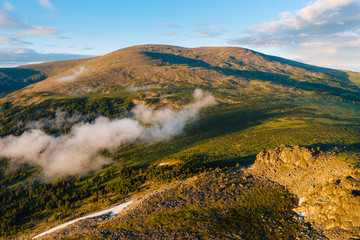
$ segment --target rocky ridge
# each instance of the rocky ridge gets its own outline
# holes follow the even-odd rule
[[[282,146],[268,151],[259,153],[254,164],[248,169],[248,173],[263,177],[276,182],[284,186],[299,198],[298,207],[293,210],[296,212],[314,227],[323,231],[324,235],[330,239],[358,239],[360,235],[360,179],[359,168],[355,165],[338,160],[335,153],[331,152],[323,153],[312,151],[306,148],[297,146],[291,147]]]

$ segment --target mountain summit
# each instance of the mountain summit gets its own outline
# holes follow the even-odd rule
[[[234,47],[213,47],[187,48],[164,45],[142,45],[121,49],[105,55],[93,58],[46,63],[22,66],[14,69],[10,72],[6,69],[0,69],[0,73],[3,77],[2,85],[11,84],[15,73],[22,76],[23,84],[16,84],[14,88],[38,82],[14,95],[13,100],[19,101],[19,94],[23,96],[34,95],[64,94],[66,95],[84,92],[97,91],[105,87],[124,86],[142,86],[146,85],[161,86],[182,86],[186,84],[204,87],[230,87],[236,85],[247,85],[259,81],[307,91],[319,91],[324,92],[353,101],[358,101],[359,85],[359,74],[351,72],[317,67],[277,57],[270,56],[246,49]]]

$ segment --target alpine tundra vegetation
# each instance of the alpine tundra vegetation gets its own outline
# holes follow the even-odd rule
[[[29,239],[63,223],[131,201],[121,212],[104,211],[102,215],[75,221],[70,225],[38,237],[38,239],[358,239],[360,235],[360,73],[319,67],[236,47],[211,47],[189,48],[166,45],[141,45],[126,48],[101,56],[82,59],[42,63],[1,69],[0,132],[0,239]]]

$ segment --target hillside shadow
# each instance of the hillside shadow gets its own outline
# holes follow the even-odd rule
[[[231,158],[227,159],[217,160],[210,162],[208,162],[201,164],[208,168],[213,168],[220,167],[218,168],[231,167],[235,167],[239,164],[242,167],[246,166],[251,165],[255,162],[256,158],[257,155],[248,155],[250,156],[242,157]]]
[[[337,151],[339,152],[351,150],[359,150],[360,152],[360,142],[358,143],[351,144],[349,145],[345,144],[327,143],[317,143],[310,145],[303,146],[310,149],[316,149],[318,148],[323,151],[331,151],[335,148],[339,149]]]
[[[300,68],[317,73],[321,73],[334,77],[339,78],[343,80],[348,84],[353,85],[351,86],[359,92],[360,88],[353,83],[349,78],[349,74],[342,70],[333,69],[329,68],[316,66],[304,63],[297,61],[291,60],[276,56],[268,55],[248,49],[246,50],[249,51],[253,53],[254,55],[258,55],[270,62],[279,62],[286,65],[298,68]]]
[[[266,121],[270,119],[284,117],[294,112],[290,110],[288,111],[276,112],[280,107],[275,107],[264,109],[258,109],[255,111],[250,109],[246,110],[233,109],[229,110],[224,109],[218,106],[218,108],[212,109],[218,114],[208,116],[193,124],[187,127],[185,136],[176,138],[169,143],[160,143],[156,146],[150,146],[158,150],[153,159],[149,159],[153,156],[147,155],[143,155],[149,160],[147,163],[143,162],[137,166],[142,167],[146,167],[154,161],[170,155],[179,153],[201,142],[206,141],[204,142],[232,133],[238,132],[258,125],[260,121]],[[251,164],[255,160],[255,156],[247,156],[245,157],[239,157],[228,159],[215,159],[216,166],[234,166],[239,162],[242,166]]]
[[[0,94],[3,94],[14,91],[27,86],[43,80],[46,79],[46,76],[41,74],[41,72],[36,70],[19,68],[0,68]]]
[[[160,65],[170,65],[175,64],[182,65],[186,65],[190,67],[204,68],[210,70],[216,71],[228,76],[232,76],[239,77],[251,80],[258,80],[266,82],[271,82],[283,85],[289,87],[293,87],[307,91],[312,91],[327,92],[333,95],[341,97],[350,101],[360,101],[358,94],[360,90],[357,86],[351,86],[352,90],[326,85],[327,84],[299,81],[292,79],[288,76],[280,74],[258,71],[239,70],[228,68],[224,68],[213,66],[201,60],[194,59],[166,53],[150,52],[142,52],[146,55],[161,62]],[[278,61],[286,62],[290,65],[299,67],[314,71],[322,72],[326,71],[330,73],[350,82],[346,73],[336,70],[315,67],[313,66],[275,57],[271,57],[274,59],[278,59]],[[270,61],[276,61],[269,59],[268,55],[263,55]]]
[[[322,73],[334,76],[342,79],[351,82],[349,79],[349,75],[346,72],[339,70],[327,68],[315,66],[304,63],[299,62],[283,58],[275,56],[268,55],[256,52],[249,50],[250,51],[261,56],[265,59],[271,62],[275,62],[274,61],[286,64],[293,67],[302,68],[307,70],[310,71],[318,73]]]

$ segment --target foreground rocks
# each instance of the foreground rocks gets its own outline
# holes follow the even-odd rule
[[[284,186],[299,198],[299,202],[298,207],[294,209],[305,221],[311,223],[314,227],[323,231],[324,235],[331,239],[360,239],[360,170],[357,166],[340,161],[337,159],[335,154],[327,153],[315,153],[306,148],[297,146],[291,147],[282,146],[272,150],[258,154],[255,163],[248,169],[248,173],[263,177],[276,182]]]
[[[58,231],[50,234],[40,239],[157,239],[211,239],[215,240],[232,239],[267,239],[271,240],[284,239],[306,239],[311,240],[324,239],[317,231],[313,231],[302,219],[298,219],[292,210],[297,204],[297,199],[282,186],[274,182],[244,173],[244,168],[233,168],[226,171],[217,170],[199,175],[191,178],[166,184],[155,190],[151,191],[137,199],[119,215],[102,218],[90,219],[85,219]]]
[[[134,202],[118,216],[105,216],[92,219],[85,219],[66,228],[50,234],[40,239],[227,239],[306,239],[310,240],[341,239],[360,239],[360,180],[359,167],[339,160],[335,153],[324,153],[297,146],[293,147],[282,146],[275,149],[259,153],[254,164],[248,168],[234,168],[223,171],[218,170],[201,174],[191,178],[166,184],[145,194],[138,196]]]

